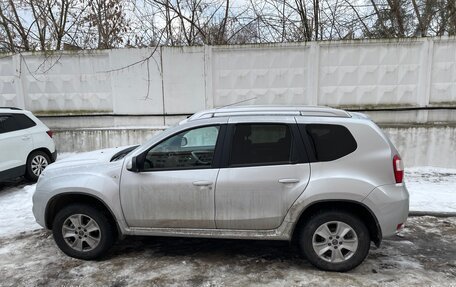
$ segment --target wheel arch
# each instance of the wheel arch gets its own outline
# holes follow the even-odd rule
[[[362,221],[366,224],[366,228],[368,229],[370,237],[377,247],[379,247],[381,243],[382,239],[382,233],[380,225],[376,217],[372,211],[365,205],[363,203],[349,200],[323,200],[314,202],[306,207],[301,213],[298,220],[293,229],[292,237],[292,241],[296,241],[299,233],[297,230],[306,224],[307,220],[314,214],[323,211],[329,211],[333,210],[342,211],[352,214],[356,216]]]
[[[39,151],[41,151],[45,153],[46,153],[46,156],[47,154],[51,162],[53,161],[52,153],[45,147],[39,147],[41,148],[37,148],[29,152],[29,153],[27,157],[27,163],[32,153]]]
[[[115,226],[116,236],[120,237],[122,233],[119,225],[112,211],[105,202],[99,198],[93,195],[80,192],[68,192],[66,193],[59,194],[51,198],[48,202],[46,206],[45,215],[45,224],[46,228],[52,230],[52,224],[56,215],[61,209],[70,204],[77,203],[86,204],[94,206],[104,212],[107,217],[111,223]]]

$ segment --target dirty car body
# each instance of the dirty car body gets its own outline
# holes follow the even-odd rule
[[[159,134],[140,146],[111,149],[84,154],[58,162],[48,167],[39,179],[34,197],[33,211],[39,224],[53,231],[57,244],[68,255],[84,259],[93,259],[102,256],[117,237],[125,235],[168,236],[280,240],[296,239],[303,253],[313,265],[325,270],[342,271],[350,270],[361,263],[368,253],[370,242],[380,245],[382,238],[394,235],[406,222],[409,200],[407,190],[402,180],[403,170],[399,154],[391,142],[372,121],[362,114],[321,107],[246,106],[203,111]]]

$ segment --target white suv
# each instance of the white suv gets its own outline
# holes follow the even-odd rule
[[[30,112],[18,108],[10,107],[0,107],[0,181],[25,175],[26,178],[32,181],[36,181],[44,169],[51,163],[55,161],[57,152],[56,151],[55,144],[52,138],[52,131]]]

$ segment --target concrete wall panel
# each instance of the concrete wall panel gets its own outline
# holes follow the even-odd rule
[[[70,111],[75,112],[97,111],[112,112],[111,80],[109,74],[98,72],[105,67],[109,65],[109,54],[106,52],[97,52],[95,53],[54,54],[50,55],[43,54],[35,55],[36,54],[21,56],[22,60],[20,66],[20,71],[23,84],[23,91],[25,102],[25,108],[33,111],[52,112]]]
[[[318,101],[319,105],[339,106],[394,105],[417,105],[417,98],[420,64],[421,42],[404,44],[392,44],[388,43],[368,44],[324,44],[320,45],[319,90]]]
[[[16,85],[19,84],[20,86],[20,78],[15,76],[14,57],[0,57],[0,106],[19,106],[20,102],[18,98],[20,95],[16,89]]]
[[[146,48],[148,49],[127,49],[111,50],[109,54],[109,64],[102,71],[110,75],[111,79],[111,89],[113,97],[113,112],[116,114],[163,114],[163,93],[160,49]]]
[[[163,75],[165,110],[165,114],[189,114],[205,109],[206,105],[205,78],[205,56],[204,47],[170,47],[163,50]]]
[[[450,106],[456,104],[456,38],[427,38],[384,41],[351,41],[229,46],[173,47],[95,51],[57,52],[51,54],[29,53],[0,57],[0,104],[24,107],[36,112],[70,112],[161,115],[166,114],[190,114],[206,108],[218,107],[244,101],[249,104],[327,105],[335,107],[355,107],[359,108]]]
[[[384,131],[395,145],[404,160],[406,167],[417,166],[435,166],[451,168],[456,168],[456,154],[455,150],[456,134],[456,128],[453,126],[427,126],[421,127],[406,126],[402,127],[395,127],[383,128]]]
[[[434,40],[433,50],[432,69],[430,72],[432,73],[432,78],[430,92],[430,104],[438,105],[439,104],[450,104],[456,102],[456,40],[452,39],[448,39],[444,40]]]
[[[214,106],[223,106],[251,99],[247,104],[310,104],[312,99],[308,81],[309,77],[308,63],[309,59],[309,47],[301,45],[301,46],[292,45],[278,48],[264,47],[229,48],[213,48],[212,53],[213,60],[212,65],[212,92],[214,99]]]

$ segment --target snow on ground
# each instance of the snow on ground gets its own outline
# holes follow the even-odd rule
[[[410,211],[416,211],[441,212],[456,212],[456,169],[451,169],[431,167],[417,167],[406,169],[405,178],[406,185],[410,194]]]
[[[416,211],[441,212],[456,212],[456,169],[450,169],[431,167],[418,167],[406,169],[405,178],[407,187],[410,193],[410,211]],[[32,197],[35,189],[35,185],[26,185],[23,182],[15,185],[10,183],[5,187],[0,185],[0,236],[8,236],[40,228],[36,223],[32,211]],[[59,154],[58,159],[62,159],[74,154],[72,153]]]
[[[13,181],[11,182],[7,182],[4,187],[0,183],[0,236],[5,236],[17,234],[21,232],[34,230],[42,227],[36,223],[32,210],[32,197],[35,190],[35,184],[24,184],[24,181],[17,183]],[[62,153],[58,155],[58,160],[60,160],[74,155],[76,153]]]
[[[17,234],[23,231],[28,231],[41,228],[36,222],[31,209],[32,207],[32,197],[35,190],[35,185],[27,185],[18,188],[14,187],[5,192],[4,190],[0,194],[0,236]]]
[[[456,251],[453,245],[456,237],[456,218],[440,218],[427,216],[409,217],[408,224],[401,237],[394,237],[383,241],[381,248],[376,248],[373,244],[367,258],[360,266],[346,273],[323,272],[311,266],[309,262],[301,257],[296,247],[290,246],[287,242],[155,237],[128,237],[117,243],[103,260],[95,261],[78,260],[64,255],[58,248],[52,239],[51,233],[40,230],[13,237],[0,237],[0,286],[196,286],[329,286],[375,286],[388,287],[405,286],[456,287]]]

